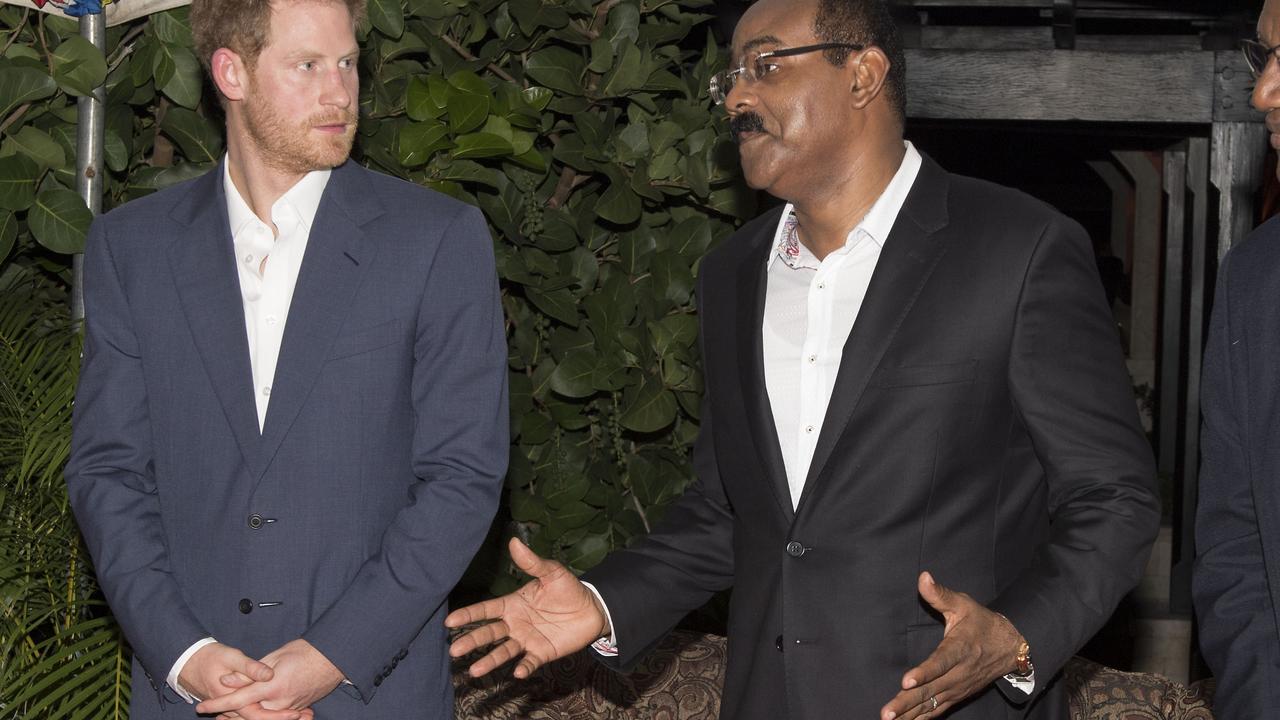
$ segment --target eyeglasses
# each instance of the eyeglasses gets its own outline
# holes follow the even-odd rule
[[[722,105],[740,78],[753,83],[769,76],[779,68],[776,64],[767,62],[770,58],[789,57],[824,50],[841,48],[857,51],[864,49],[864,45],[845,43],[822,43],[812,45],[761,52],[753,55],[740,66],[735,69],[728,69],[715,74],[710,80],[708,88],[710,96],[717,105]]]
[[[1240,45],[1247,63],[1255,79],[1262,74],[1271,57],[1280,49],[1280,45],[1269,47],[1256,40],[1243,40]]]

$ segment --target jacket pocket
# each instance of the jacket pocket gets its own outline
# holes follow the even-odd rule
[[[334,342],[327,356],[328,361],[360,354],[376,350],[401,341],[404,337],[403,320],[393,320],[346,335],[339,336]]]
[[[954,363],[882,368],[875,373],[870,382],[870,386],[882,388],[935,385],[970,382],[976,378],[978,361],[973,359]]]

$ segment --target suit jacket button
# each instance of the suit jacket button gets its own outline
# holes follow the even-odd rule
[[[786,549],[787,554],[793,557],[800,557],[805,553],[806,549],[799,541],[792,541],[787,544]]]
[[[260,529],[263,525],[263,517],[255,513],[249,516],[247,521],[250,528],[255,529]]]
[[[248,614],[252,612],[253,604],[251,600],[243,597],[238,604],[239,611],[243,614]]]
[[[778,652],[783,652],[783,635],[778,635],[775,640],[775,647]]]

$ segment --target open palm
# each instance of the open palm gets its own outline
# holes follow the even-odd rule
[[[514,537],[508,546],[515,565],[534,578],[513,593],[458,609],[449,614],[445,621],[447,627],[456,628],[475,623],[488,622],[470,629],[456,639],[449,648],[452,657],[461,657],[481,647],[492,646],[488,653],[471,665],[469,671],[473,677],[479,677],[515,658],[521,658],[512,674],[518,678],[526,678],[541,665],[579,650],[610,631],[604,612],[593,594],[561,563],[540,557]]]

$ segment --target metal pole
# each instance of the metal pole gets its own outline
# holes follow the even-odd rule
[[[103,151],[105,128],[105,94],[105,84],[94,89],[92,95],[78,98],[77,145],[77,168],[76,189],[85,202],[90,211],[96,215],[102,211],[103,177]],[[80,16],[79,25],[81,35],[105,53],[105,13]],[[84,317],[82,282],[83,274],[83,255],[77,254],[73,258],[72,303],[72,318],[78,321]]]

